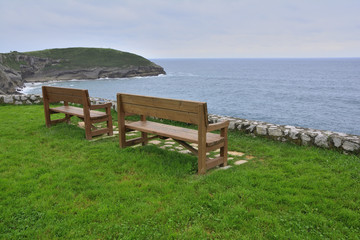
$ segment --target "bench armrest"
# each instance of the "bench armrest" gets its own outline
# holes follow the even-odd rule
[[[230,121],[229,120],[225,120],[227,121],[211,124],[209,124],[207,130],[208,132],[221,129],[226,128],[229,126]]]
[[[104,108],[110,108],[112,105],[112,103],[106,103],[104,104],[91,105],[90,107],[90,110],[92,110]]]

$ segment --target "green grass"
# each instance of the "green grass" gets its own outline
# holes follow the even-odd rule
[[[25,54],[38,57],[46,58],[59,59],[64,59],[60,63],[53,66],[48,66],[47,69],[75,69],[85,67],[117,67],[140,66],[148,66],[153,64],[152,62],[140,56],[131,53],[125,52],[120,51],[112,49],[96,48],[64,48],[62,49],[50,49],[39,51],[27,52],[23,53]]]
[[[233,167],[227,170],[212,170],[202,176],[196,175],[197,157],[164,150],[154,146],[120,149],[117,138],[86,142],[84,130],[73,125],[59,124],[50,128],[45,127],[42,105],[14,106],[2,105],[0,112],[0,239],[218,239],[360,239],[360,156],[341,154],[333,151],[276,142],[260,138],[255,138],[235,132],[229,132],[229,150],[242,151],[248,156],[255,156],[248,163]]]

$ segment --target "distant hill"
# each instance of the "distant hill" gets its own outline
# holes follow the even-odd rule
[[[0,54],[0,94],[7,94],[16,93],[16,89],[23,87],[25,82],[40,82],[54,80],[89,79],[108,78],[117,78],[141,76],[156,76],[160,74],[166,74],[163,68],[148,60],[138,55],[113,49],[93,48],[66,48],[62,49],[49,49],[40,51],[26,52],[21,53],[16,51],[9,53]]]

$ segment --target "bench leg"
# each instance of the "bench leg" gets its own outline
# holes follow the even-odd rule
[[[148,134],[144,132],[141,132],[142,144],[142,146],[144,146],[148,144]]]
[[[45,115],[45,122],[47,127],[50,128],[51,126],[51,119],[49,114],[47,115]]]
[[[108,136],[112,136],[113,134],[113,127],[112,120],[111,109],[109,106],[107,109],[106,107],[106,112],[108,116],[107,127],[109,131],[108,134]]]
[[[198,173],[199,175],[207,173],[206,172],[206,153],[205,149],[207,148],[203,147],[200,147],[199,145],[198,152]]]
[[[44,107],[45,123],[48,128],[52,127],[51,126],[51,120],[49,107],[49,103],[45,97],[44,99]]]
[[[121,112],[119,101],[118,102],[118,121],[119,139],[119,147],[121,148],[125,148],[126,146],[126,136],[125,119],[125,113],[123,112]]]
[[[144,132],[141,132],[142,144],[142,146],[144,146],[148,144],[148,134]],[[145,115],[141,115],[141,117],[140,115],[141,121],[146,121],[146,117]]]
[[[66,123],[69,124],[70,122],[71,115],[65,114],[65,118],[64,118]]]
[[[198,145],[198,174],[205,174],[207,169],[206,162],[206,133],[205,128],[203,128],[199,126],[198,137],[199,140]]]
[[[223,164],[219,165],[221,166],[224,167],[222,166],[227,166],[227,163],[228,145],[227,132],[228,128],[225,128],[221,129],[221,134],[220,132],[221,137],[224,137],[224,146],[220,148],[220,157],[223,157]]]
[[[85,127],[85,131],[86,139],[88,140],[92,140],[92,136],[91,129],[92,125],[89,117],[85,117],[84,119]]]

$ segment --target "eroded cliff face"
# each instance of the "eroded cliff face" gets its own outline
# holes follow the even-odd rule
[[[108,67],[95,67],[83,68],[65,69],[57,70],[56,65],[60,64],[64,61],[68,61],[65,59],[56,59],[35,57],[15,52],[8,54],[0,54],[0,94],[14,94],[23,87],[25,82],[42,82],[54,80],[90,79],[109,78],[120,78],[142,76],[156,76],[162,74],[166,74],[163,68],[155,64],[147,66]]]
[[[21,76],[20,72],[14,70],[10,68],[3,66],[0,63],[0,94],[14,94],[18,91],[15,90],[21,88],[24,84],[24,82]]]

